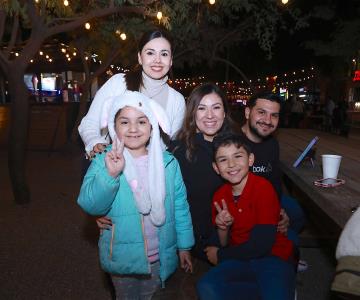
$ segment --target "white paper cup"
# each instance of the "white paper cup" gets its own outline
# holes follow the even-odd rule
[[[336,155],[324,154],[326,155],[322,155],[322,159],[323,177],[325,179],[330,178],[337,179],[337,177],[342,156]]]

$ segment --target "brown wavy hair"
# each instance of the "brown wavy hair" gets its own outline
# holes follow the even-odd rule
[[[229,131],[238,132],[236,126],[230,115],[230,111],[227,99],[224,93],[216,84],[212,83],[206,83],[196,87],[191,93],[186,103],[186,110],[184,119],[183,124],[180,130],[177,135],[177,139],[183,143],[186,147],[186,157],[188,161],[192,161],[195,159],[194,155],[196,148],[195,141],[195,137],[197,132],[196,119],[196,113],[201,100],[205,96],[209,94],[215,93],[221,98],[224,109],[225,115],[224,121],[221,128],[217,134]]]

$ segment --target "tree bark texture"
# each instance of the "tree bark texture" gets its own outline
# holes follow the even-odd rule
[[[24,204],[30,202],[30,193],[28,185],[27,185],[25,168],[26,160],[26,151],[28,138],[29,116],[29,108],[28,93],[24,81],[24,71],[18,68],[13,68],[8,72],[7,77],[9,84],[9,92],[11,96],[10,115],[10,121],[9,142],[8,147],[9,151],[8,156],[8,165],[10,178],[15,202],[18,204]]]

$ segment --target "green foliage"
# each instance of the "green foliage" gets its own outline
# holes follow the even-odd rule
[[[139,7],[144,8],[144,15],[128,14],[115,14],[95,20],[91,20],[91,30],[87,31],[80,29],[69,35],[78,38],[80,34],[87,40],[88,51],[96,51],[105,57],[116,45],[124,49],[121,55],[122,62],[131,62],[136,48],[136,39],[148,28],[157,26],[168,29],[172,33],[175,43],[174,47],[175,56],[180,55],[175,62],[180,65],[185,63],[192,65],[205,61],[212,64],[215,57],[223,56],[229,47],[245,46],[250,40],[256,40],[261,48],[269,58],[272,54],[272,48],[277,36],[277,31],[286,23],[284,16],[292,21],[292,28],[303,28],[306,24],[306,19],[302,17],[299,11],[287,9],[280,5],[278,0],[217,0],[215,5],[210,5],[208,1],[194,0],[175,0],[149,1],[147,6],[143,6],[144,1],[136,0],[71,0],[69,6],[65,7],[62,0],[41,0],[35,7],[47,26],[61,25],[76,19],[86,14],[107,6],[111,3],[116,6]],[[27,21],[24,7],[20,6],[18,1],[8,1],[0,0],[7,5],[6,10],[10,15],[23,10],[22,28],[27,27],[31,30],[31,23]],[[115,34],[116,30],[127,33],[127,38],[125,42],[120,40],[119,36]],[[163,17],[160,21],[155,18],[158,11],[162,11]]]

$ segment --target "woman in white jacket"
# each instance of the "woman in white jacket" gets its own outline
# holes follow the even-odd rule
[[[82,120],[79,129],[79,133],[85,145],[85,150],[90,157],[104,150],[106,145],[110,143],[107,133],[107,125],[101,121],[108,119],[104,117],[109,109],[106,105],[105,99],[123,94],[126,90],[135,91],[139,91],[160,104],[165,110],[170,121],[171,130],[170,134],[170,138],[174,138],[182,123],[185,111],[185,104],[184,97],[167,84],[168,74],[172,65],[172,50],[171,41],[166,32],[159,30],[144,33],[138,44],[138,65],[131,71],[125,74],[117,74],[111,77],[99,90],[96,94],[87,114]]]

